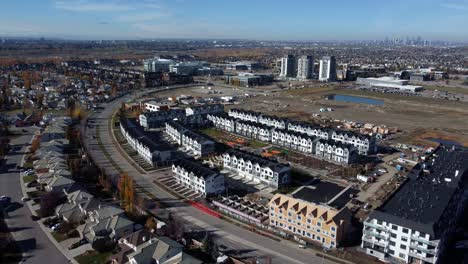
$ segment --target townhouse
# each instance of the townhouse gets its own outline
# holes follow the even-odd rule
[[[308,154],[315,154],[315,150],[314,147],[317,140],[313,137],[301,133],[279,129],[274,129],[272,132],[271,143],[300,152]]]
[[[207,115],[207,119],[213,123],[213,124],[217,129],[229,132],[236,132],[235,128],[236,128],[236,119],[232,117],[230,117],[226,114],[209,114]]]
[[[186,108],[185,111],[186,116],[199,115],[205,115],[210,114],[223,113],[224,111],[224,105],[220,104],[206,104],[204,105],[199,105],[191,106]]]
[[[223,154],[223,169],[236,173],[248,179],[257,183],[263,183],[276,189],[289,184],[291,179],[290,174],[290,169],[289,165],[281,164],[273,161],[253,154],[238,150],[230,149]]]
[[[315,156],[328,160],[333,161],[339,163],[347,164],[351,164],[355,162],[358,158],[358,153],[353,145],[339,142],[331,140],[318,140],[315,144],[315,150],[314,152]]]
[[[121,118],[120,121],[120,126],[121,132],[124,137],[128,143],[145,161],[154,166],[159,166],[165,164],[174,158],[174,153],[171,146],[163,141],[162,136],[160,132],[149,131],[145,131],[135,120],[131,119]]]
[[[230,109],[228,112],[228,116],[245,121],[248,121],[258,123],[260,115],[260,113],[252,111],[239,109]]]
[[[272,228],[283,235],[291,237],[302,243],[317,243],[326,248],[335,248],[341,246],[349,229],[351,218],[351,213],[345,205],[349,198],[351,191],[349,187],[344,189],[329,185],[332,183],[323,183],[312,187],[306,186],[299,189],[291,195],[277,194],[269,201],[269,223]]]
[[[285,129],[287,128],[288,120],[274,116],[268,115],[264,115],[260,114],[258,118],[258,123],[262,124],[266,126],[273,127],[279,129]]]
[[[287,130],[296,132],[323,139],[328,140],[326,139],[330,139],[332,130],[328,128],[325,128],[317,126],[313,124],[303,122],[289,121],[288,124]]]
[[[376,140],[375,136],[364,135],[347,131],[340,131],[336,130],[331,133],[331,139],[335,141],[353,145],[357,149],[359,154],[364,155],[374,154],[377,150]]]
[[[215,195],[223,193],[225,191],[224,176],[218,171],[214,169],[209,168],[197,162],[192,161],[185,159],[179,159],[173,163],[172,168],[172,175],[176,180],[180,184],[204,196]]]
[[[140,115],[139,116],[139,122],[141,126],[147,129],[150,128],[155,128],[160,127],[164,125],[166,121],[168,121],[176,119],[181,119],[185,118],[186,114],[184,109],[173,108],[166,111],[162,111],[146,112]]]
[[[422,263],[443,263],[440,258],[448,247],[450,234],[455,232],[457,224],[465,221],[463,212],[467,205],[467,201],[464,197],[468,195],[467,187],[468,169],[468,149],[463,147],[441,145],[422,162],[416,165],[409,173],[406,180],[398,190],[380,207],[372,212],[364,222],[361,248],[368,254],[376,257],[385,262]]]
[[[165,131],[168,136],[179,145],[183,147],[188,150],[190,155],[197,157],[203,157],[209,155],[215,151],[215,142],[210,139],[183,126],[177,122],[170,121],[166,122]]]
[[[237,120],[235,123],[235,133],[236,133],[243,136],[251,138],[269,142],[271,139],[271,133],[273,129],[271,127],[258,123],[247,121],[243,121]]]

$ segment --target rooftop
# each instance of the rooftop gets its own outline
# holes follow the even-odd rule
[[[468,148],[453,146],[448,146],[440,145],[425,162],[417,164],[408,175],[407,180],[393,196],[389,199],[379,208],[372,213],[370,217],[382,219],[389,219],[396,224],[416,229],[434,236],[438,236],[438,230],[435,230],[436,224],[439,221],[454,193],[461,188],[466,185],[466,178],[468,174]]]
[[[294,192],[291,197],[312,203],[319,204],[325,204],[336,209],[340,209],[345,206],[347,202],[351,199],[351,195],[357,194],[358,190],[351,188],[351,186],[345,187],[340,186],[336,184],[329,182],[323,182],[318,180],[314,180],[310,185],[302,187]]]

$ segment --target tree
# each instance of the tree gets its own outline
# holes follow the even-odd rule
[[[207,232],[202,242],[202,244],[203,244],[201,248],[203,252],[210,255],[213,259],[216,259],[218,256],[218,248],[214,240],[213,241],[213,236],[211,235]]]
[[[45,194],[40,197],[40,208],[38,212],[39,216],[42,217],[47,217],[53,215],[55,211],[55,209],[59,204],[62,196],[61,193],[59,193],[54,191]]]
[[[157,224],[154,218],[155,217],[150,216],[149,218],[148,216],[147,222],[146,220],[145,227],[149,230],[154,230],[154,232],[157,228]]]
[[[127,173],[123,173],[120,177],[119,179],[118,186],[121,203],[121,206],[124,207],[125,211],[128,213],[132,213],[134,208],[134,203],[135,199],[134,194],[134,185],[133,180]]]

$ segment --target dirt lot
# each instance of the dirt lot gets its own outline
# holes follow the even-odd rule
[[[259,96],[243,100],[242,108],[265,112],[306,121],[314,121],[313,114],[319,114],[323,117],[333,119],[375,123],[397,127],[404,131],[401,138],[409,143],[415,139],[419,140],[426,137],[439,137],[460,142],[468,146],[468,104],[460,102],[418,97],[413,97],[340,88],[337,84],[326,87],[289,90],[266,96]],[[375,105],[359,104],[326,100],[324,95],[337,94],[363,96],[383,100],[385,105]],[[323,108],[334,108],[333,112],[320,113],[318,109]]]

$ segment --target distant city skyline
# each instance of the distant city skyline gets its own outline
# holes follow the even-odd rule
[[[35,1],[31,0],[18,0],[3,2],[0,20],[0,36],[44,37],[49,38],[111,40],[109,39],[158,39],[173,38],[196,39],[242,39],[265,40],[379,40],[420,36],[427,40],[442,40],[460,42],[468,42],[468,13],[468,0],[455,0],[373,1],[367,0],[314,2],[316,1],[298,0],[288,2],[273,0],[246,1],[242,0],[231,2],[208,0],[191,1],[187,0],[67,0],[60,1],[52,0]]]

